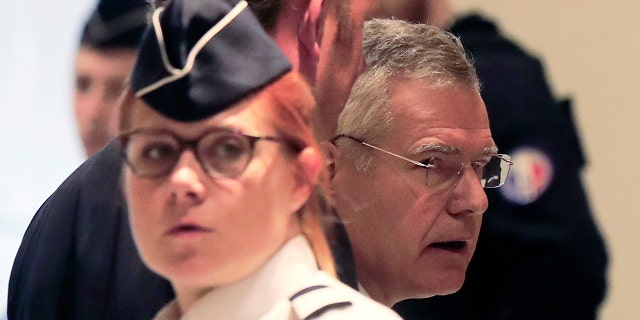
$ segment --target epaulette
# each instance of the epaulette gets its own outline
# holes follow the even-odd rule
[[[325,285],[316,285],[314,286],[310,286],[297,292],[289,298],[293,309],[297,316],[301,319],[307,320],[316,319],[326,312],[332,310],[350,307],[353,303],[331,288]]]

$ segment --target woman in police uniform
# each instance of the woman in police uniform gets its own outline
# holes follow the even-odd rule
[[[288,62],[245,8],[246,2],[211,0],[175,0],[153,13],[151,28],[143,38],[139,57],[131,78],[131,87],[123,99],[120,123],[120,137],[124,160],[123,189],[128,205],[132,231],[140,255],[149,267],[172,283],[177,297],[156,315],[156,319],[309,319],[400,319],[393,311],[361,295],[335,278],[335,269],[322,225],[329,215],[322,196],[326,183],[321,156],[309,124],[315,100],[303,79],[291,70]]]

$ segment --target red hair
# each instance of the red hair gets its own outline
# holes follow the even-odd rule
[[[269,102],[264,104],[265,112],[270,118],[279,136],[291,143],[295,152],[299,152],[308,147],[314,148],[321,154],[312,126],[312,114],[317,106],[310,87],[300,74],[296,72],[289,72],[275,82],[268,86],[258,94],[259,98]],[[310,243],[319,266],[325,271],[335,276],[335,266],[327,240],[326,226],[330,223],[335,223],[335,217],[330,210],[332,206],[328,203],[327,198],[329,187],[328,173],[325,167],[321,165],[319,177],[313,192],[307,202],[298,213],[298,217],[303,233]]]

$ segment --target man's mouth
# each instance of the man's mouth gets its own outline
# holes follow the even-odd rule
[[[460,251],[464,249],[466,247],[467,243],[466,241],[448,241],[446,242],[439,242],[433,243],[429,245],[430,247],[449,251]]]

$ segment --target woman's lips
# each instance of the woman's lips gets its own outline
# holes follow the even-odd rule
[[[170,235],[182,235],[187,234],[204,233],[208,233],[212,231],[211,229],[200,226],[196,224],[181,224],[169,229],[167,233]]]

